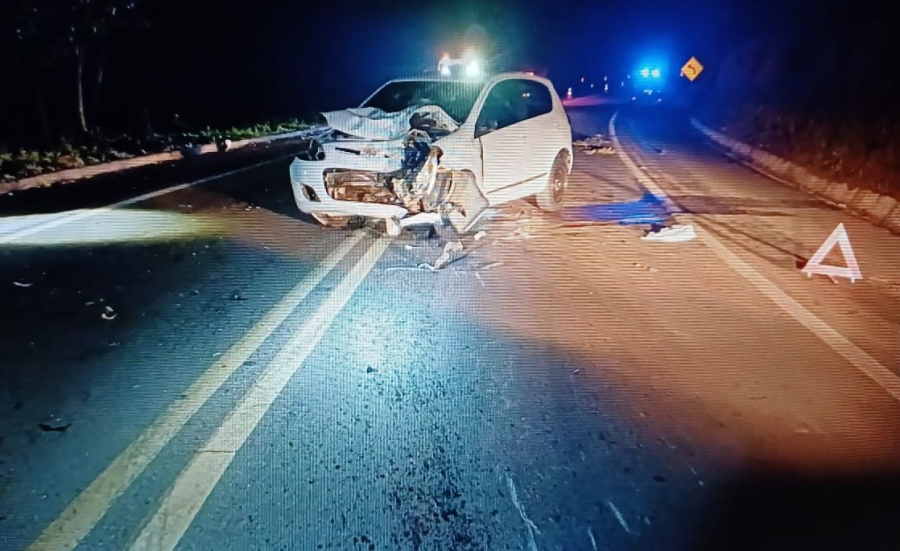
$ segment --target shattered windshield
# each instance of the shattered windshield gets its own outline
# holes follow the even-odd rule
[[[482,83],[453,81],[400,81],[389,83],[382,88],[378,92],[362,105],[362,107],[375,107],[389,113],[397,112],[412,106],[425,105],[436,105],[440,107],[456,121],[462,123],[468,115],[482,88]]]

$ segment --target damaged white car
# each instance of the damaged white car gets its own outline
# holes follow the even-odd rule
[[[330,129],[314,141],[309,149],[293,161],[289,171],[297,207],[327,226],[344,226],[354,217],[384,219],[389,235],[398,235],[402,228],[418,224],[449,225],[461,232],[471,231],[486,208],[533,195],[542,209],[554,211],[561,207],[572,165],[571,128],[559,98],[548,80],[525,73],[508,73],[481,80],[441,78],[394,80],[382,86],[358,108],[323,113]]]

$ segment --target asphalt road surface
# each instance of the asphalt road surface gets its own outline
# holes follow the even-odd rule
[[[170,167],[0,198],[0,548],[185,550],[426,549],[898,549],[900,508],[900,238],[730,160],[693,130],[684,117],[663,108],[623,106],[613,122],[618,140],[612,154],[576,154],[565,211],[549,216],[524,200],[495,210],[481,239],[463,238],[464,250],[442,270],[428,270],[446,243],[421,231],[391,239],[370,228],[341,231],[318,228],[296,211],[287,182],[290,144],[208,165]],[[856,283],[802,275],[801,268],[839,223],[845,225],[864,277]],[[693,226],[698,238],[673,244],[641,240],[651,218]],[[613,105],[571,111],[577,134],[609,133]]]

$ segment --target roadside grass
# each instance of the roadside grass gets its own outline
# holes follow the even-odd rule
[[[848,117],[838,120],[756,104],[746,104],[730,109],[707,110],[704,117],[718,126],[724,126],[727,134],[746,143],[759,147],[803,167],[821,178],[845,183],[849,186],[885,194],[900,199],[900,137],[897,133],[897,123],[887,116],[870,120]]]
[[[224,144],[226,140],[235,141],[307,129],[311,125],[296,119],[286,121],[262,123],[246,127],[222,129],[207,128],[196,131],[189,131],[167,134],[157,134],[140,137],[125,135],[107,138],[93,138],[77,145],[63,140],[58,148],[51,150],[6,149],[0,146],[0,182],[8,182],[67,169],[93,165],[121,159],[126,159],[149,154],[173,151],[210,144]]]

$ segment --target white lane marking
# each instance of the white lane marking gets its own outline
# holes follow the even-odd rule
[[[698,223],[700,239],[724,261],[762,292],[766,296],[854,366],[900,402],[900,378],[876,359],[857,346],[822,319],[802,305],[731,251],[702,226]],[[618,114],[618,110],[609,121],[609,130],[616,149],[623,161],[635,177],[643,176],[635,164],[624,151],[615,133],[615,121]],[[670,200],[664,192],[654,183],[654,188],[660,192],[658,196]],[[655,195],[656,191],[648,186]]]
[[[181,472],[149,521],[130,548],[134,551],[162,551],[174,549],[185,533],[234,458],[279,395],[313,350],[390,244],[390,240],[383,237],[375,241],[353,268],[270,362],[261,376]]]
[[[735,270],[756,287],[765,295],[793,317],[890,394],[900,402],[900,379],[890,370],[884,366],[876,359],[857,346],[766,278],[732,252],[703,228],[698,234],[702,240]]]
[[[671,202],[670,198],[657,184],[657,183],[644,173],[623,150],[617,136],[615,124],[620,111],[616,111],[611,118],[608,125],[610,137],[613,142],[618,157],[640,184],[660,199]]]
[[[366,232],[360,231],[347,238],[305,277],[238,341],[188,388],[183,398],[175,402],[146,429],[83,491],[67,507],[42,533],[28,549],[33,551],[42,550],[69,550],[74,548],[104,516],[114,501],[125,491],[190,419],[243,363],[248,359],[340,261],[351,251],[364,236]]]
[[[534,537],[534,533],[541,535],[540,531],[533,521],[526,515],[524,508],[518,498],[515,485],[512,479],[507,474],[506,478],[508,489],[513,504],[519,513],[527,529],[529,544],[529,551],[537,551],[537,545]]]
[[[295,155],[291,154],[255,164],[250,166],[229,171],[208,177],[158,190],[127,199],[105,206],[86,210],[82,210],[69,214],[62,213],[56,218],[23,229],[4,236],[0,236],[0,246],[34,234],[106,212],[181,190],[214,180],[226,177],[280,161]]]

